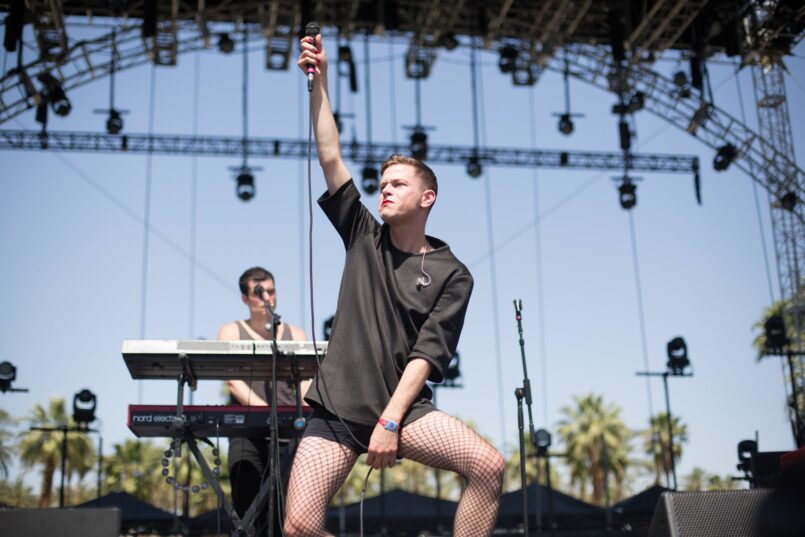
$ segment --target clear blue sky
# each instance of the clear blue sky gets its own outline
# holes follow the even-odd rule
[[[429,224],[429,234],[445,239],[475,275],[475,288],[459,347],[464,389],[439,391],[439,406],[472,422],[501,448],[516,450],[516,402],[512,392],[523,380],[512,299],[522,298],[527,359],[534,392],[536,425],[553,429],[572,397],[594,392],[620,407],[628,427],[645,429],[649,414],[646,382],[634,373],[644,369],[628,214],[620,208],[612,172],[485,168],[483,178],[471,180],[460,165],[434,165],[441,191]],[[97,394],[105,446],[133,437],[126,427],[127,405],[138,401],[138,383],[130,378],[120,354],[122,340],[140,338],[144,196],[147,156],[8,151],[0,153],[0,327],[0,358],[18,365],[17,385],[30,388],[30,393],[0,395],[0,406],[17,417],[54,396],[68,397],[86,386]],[[666,341],[680,334],[687,340],[695,377],[671,380],[672,410],[688,425],[689,439],[678,467],[680,477],[697,465],[718,474],[734,473],[737,441],[759,434],[761,450],[782,450],[794,447],[785,412],[784,379],[779,358],[756,361],[752,327],[770,300],[761,236],[771,245],[766,193],[760,190],[761,229],[751,179],[735,168],[719,174],[710,168],[714,151],[644,110],[637,115],[638,150],[698,155],[702,160],[703,206],[696,205],[690,175],[641,174],[634,218],[644,303],[649,367],[664,370]],[[247,315],[237,289],[237,277],[247,266],[264,265],[275,273],[283,319],[311,331],[307,278],[307,184],[301,160],[257,159],[257,197],[246,205],[235,197],[231,158],[197,158],[197,266],[191,265],[191,157],[154,156],[153,160],[145,338],[214,338],[219,324]],[[530,147],[534,122],[537,148],[618,151],[616,116],[609,114],[615,96],[573,80],[572,110],[584,113],[571,137],[559,135],[552,113],[564,109],[561,76],[548,71],[534,89],[515,88],[497,69],[497,53],[482,52],[484,144],[497,147]],[[257,48],[250,58],[250,135],[295,138],[306,136],[307,95],[299,71],[266,72],[262,52]],[[440,52],[431,77],[422,84],[423,122],[432,126],[431,143],[472,144],[468,51]],[[404,45],[378,41],[371,50],[373,140],[407,140],[403,125],[414,125],[413,82],[403,77]],[[223,55],[215,47],[199,53],[199,134],[240,135],[241,54]],[[192,133],[195,55],[180,56],[178,67],[156,69],[155,133]],[[314,208],[314,296],[318,338],[323,319],[334,312],[343,257],[342,245],[318,209]],[[116,106],[132,111],[125,117],[127,133],[148,131],[150,65],[118,73]],[[69,118],[50,117],[51,130],[103,131],[104,117],[91,112],[108,104],[108,78],[68,93],[74,108]],[[804,155],[805,49],[788,59],[788,96],[797,155]],[[710,66],[716,104],[740,118],[737,88],[731,65]],[[174,382],[144,381],[142,403],[175,403]],[[357,139],[365,140],[364,95],[350,96],[345,88],[342,111],[355,110]],[[739,74],[749,125],[756,125],[750,73]],[[209,381],[194,396],[195,403],[220,404],[221,384]],[[363,44],[353,43],[361,92],[364,88]],[[32,110],[2,128],[36,128]],[[662,386],[658,380],[651,385],[653,411],[664,410]],[[540,328],[537,273],[542,271],[544,328]],[[324,190],[322,175],[314,164],[314,197]],[[542,265],[536,264],[537,229],[541,235]],[[675,62],[662,61],[657,68],[670,73]],[[191,301],[191,273],[195,269],[195,299]],[[362,163],[347,163],[358,176]],[[777,280],[772,249],[772,282]]]

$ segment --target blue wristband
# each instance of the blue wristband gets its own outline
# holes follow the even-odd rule
[[[397,432],[399,428],[399,424],[391,420],[383,419],[385,418],[381,417],[377,420],[379,424],[385,428],[383,429],[393,432]]]

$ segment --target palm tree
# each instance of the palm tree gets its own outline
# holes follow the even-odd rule
[[[63,433],[59,431],[29,431],[23,432],[19,445],[20,459],[25,467],[42,466],[42,480],[39,507],[50,507],[52,495],[52,482],[54,474],[61,463]],[[74,427],[74,421],[66,415],[65,399],[52,397],[46,410],[40,403],[35,405],[26,419],[31,427],[47,427],[51,428]],[[83,468],[91,467],[95,458],[94,449],[90,440],[85,433],[68,433],[67,440],[66,460],[71,472],[80,472]]]
[[[753,327],[761,332],[752,343],[758,353],[758,361],[766,355],[766,337],[763,323],[771,316],[782,316],[784,320],[787,334],[793,350],[805,351],[805,335],[803,335],[803,340],[799,342],[796,331],[796,320],[793,314],[795,307],[792,300],[778,300],[763,310],[762,317]],[[792,359],[794,379],[799,393],[797,408],[801,419],[805,420],[805,364],[802,359]],[[799,306],[805,305],[805,277],[800,285]],[[805,334],[805,313],[800,313],[799,319],[802,330]],[[791,371],[786,367],[785,377],[791,382]],[[789,406],[794,407],[792,401]]]
[[[28,508],[37,507],[38,499],[31,488],[24,483],[23,477],[18,476],[15,481],[0,480],[0,502],[9,505],[20,508]]]
[[[15,451],[15,449],[11,442],[12,434],[10,430],[8,430],[6,426],[12,424],[13,421],[8,413],[0,408],[0,475],[4,479],[8,477],[8,470]]]
[[[609,474],[615,479],[615,498],[622,494],[628,460],[630,431],[620,417],[620,408],[613,404],[605,405],[602,396],[590,394],[583,397],[575,397],[575,407],[565,406],[561,411],[566,417],[559,422],[558,432],[566,448],[566,460],[570,473],[571,487],[578,486],[579,495],[584,499],[586,495],[587,485],[590,484],[592,489],[592,501],[600,505],[604,503],[605,485],[605,475]]]
[[[699,467],[694,467],[690,473],[684,479],[684,491],[700,491],[705,490],[707,479],[707,472],[703,469]]]
[[[650,457],[653,463],[655,471],[655,484],[660,484],[660,469],[664,469],[666,473],[671,471],[669,426],[667,413],[662,412],[650,418],[650,429],[637,433],[643,440],[643,452]],[[678,465],[683,452],[682,444],[688,441],[687,427],[678,416],[673,416],[671,426],[673,433],[673,447],[674,461]]]
[[[713,491],[728,490],[735,490],[740,488],[738,481],[734,480],[728,476],[722,477],[714,474],[707,477],[707,490]]]
[[[547,485],[547,481],[544,469],[543,462],[539,460],[540,468],[538,472],[536,448],[530,439],[530,433],[525,433],[525,449],[526,463],[525,467],[526,473],[526,485],[538,482],[543,485]],[[508,491],[517,490],[521,488],[520,456],[519,448],[506,460],[506,481]],[[561,490],[561,482],[555,465],[551,465],[551,485],[553,489]]]
[[[112,449],[112,453],[104,458],[105,489],[110,491],[117,492],[126,492],[144,501],[149,501],[163,490],[170,490],[163,477],[161,461],[166,447],[161,448],[149,441],[128,439],[122,444],[115,444]]]

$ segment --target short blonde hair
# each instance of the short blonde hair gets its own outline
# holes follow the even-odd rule
[[[412,166],[415,169],[418,176],[423,182],[426,188],[435,192],[438,196],[438,186],[437,179],[433,170],[421,161],[411,157],[399,154],[394,154],[382,163],[380,168],[381,176],[389,166],[397,164],[404,164]]]

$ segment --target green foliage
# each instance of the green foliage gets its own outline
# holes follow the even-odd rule
[[[167,511],[173,511],[176,506],[179,512],[184,512],[185,494],[183,490],[178,491],[167,482],[162,470],[167,468],[169,475],[183,485],[199,485],[206,480],[186,444],[182,449],[182,457],[169,457],[167,467],[163,466],[162,461],[171,441],[164,440],[157,443],[147,440],[128,439],[121,444],[113,445],[113,453],[104,458],[105,492],[123,491]],[[190,493],[189,498],[190,517],[215,508],[219,502],[211,486],[198,493]],[[226,449],[222,446],[220,455],[221,463],[221,474],[219,482],[226,495],[231,494],[227,471]],[[201,445],[200,449],[211,469],[215,467],[211,446]]]
[[[0,480],[0,503],[20,508],[24,507],[29,508],[36,507],[38,502],[38,498],[31,488],[23,483],[23,477],[17,477],[16,481]]]
[[[31,431],[22,432],[18,447],[21,462],[25,468],[41,467],[42,479],[39,507],[50,507],[53,499],[53,476],[61,466],[61,449],[63,436],[63,432]],[[86,433],[71,432],[67,434],[66,471],[65,477],[68,485],[76,473],[81,480],[89,470],[93,468],[96,457],[92,442]],[[36,403],[26,420],[30,427],[75,427],[72,418],[67,416],[64,398],[52,398],[46,408]]]
[[[766,340],[764,324],[767,319],[774,315],[781,315],[785,323],[787,335],[792,343],[791,349],[805,351],[805,278],[799,286],[800,294],[798,304],[800,313],[799,318],[803,340],[799,342],[796,331],[795,305],[793,300],[778,300],[763,310],[761,319],[752,326],[760,333],[754,338],[753,345],[758,353],[758,360],[763,359],[766,354]],[[805,369],[803,365],[803,360],[793,359],[794,376],[800,394],[805,392]],[[798,408],[800,415],[805,416],[805,397],[799,396]],[[791,382],[791,372],[786,366],[786,375]]]
[[[694,467],[691,472],[691,473],[683,477],[683,490],[688,491],[699,491],[706,490],[706,487],[708,476],[707,472],[703,469],[699,467]]]
[[[574,397],[575,405],[562,407],[561,413],[565,416],[559,423],[558,433],[564,444],[566,451],[565,463],[568,467],[570,479],[570,488],[577,487],[578,496],[584,499],[588,498],[588,486],[591,490],[591,501],[602,506],[605,502],[605,475],[609,475],[609,483],[615,484],[610,490],[610,501],[617,501],[622,498],[629,458],[631,432],[623,422],[620,416],[621,409],[613,404],[605,404],[602,396],[590,394],[583,397]]]
[[[13,434],[9,427],[14,423],[9,414],[0,408],[0,476],[5,480],[8,476],[8,470],[16,450],[13,444]]]
[[[650,418],[650,427],[646,430],[639,431],[637,435],[642,441],[643,452],[648,455],[655,473],[655,484],[659,484],[661,474],[666,472],[671,473],[669,422],[667,413],[661,412]],[[671,426],[673,433],[673,445],[674,461],[678,467],[683,453],[683,444],[688,441],[687,425],[681,422],[679,416],[673,416]]]
[[[530,433],[525,433],[525,453],[526,463],[525,467],[526,473],[526,486],[536,482],[547,486],[547,481],[544,460],[536,458],[536,448],[530,440]],[[514,443],[515,449],[511,456],[506,460],[506,477],[505,481],[507,491],[519,490],[521,486],[519,439]],[[558,490],[562,488],[562,483],[557,468],[557,461],[561,464],[561,460],[555,460],[551,464],[551,487]]]

